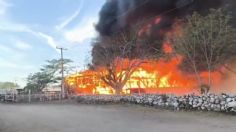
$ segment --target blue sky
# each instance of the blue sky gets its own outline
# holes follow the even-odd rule
[[[90,61],[91,40],[96,37],[97,33],[94,29],[94,25],[98,20],[98,15],[99,11],[106,0],[0,0],[0,72],[0,81],[15,81],[15,80],[23,86],[25,82],[24,81],[28,74],[37,72],[41,66],[45,64],[45,60],[48,60],[60,57],[60,53],[56,48],[56,46],[61,46],[68,49],[65,53],[65,57],[73,60],[75,64],[71,64],[81,69]]]

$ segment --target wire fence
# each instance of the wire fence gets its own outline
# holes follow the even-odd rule
[[[5,103],[9,102],[24,103],[42,102],[48,102],[53,101],[62,100],[61,95],[60,93],[48,94],[42,93],[44,94],[8,94],[0,95],[0,101],[3,102],[7,102]]]

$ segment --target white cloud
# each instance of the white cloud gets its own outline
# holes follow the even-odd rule
[[[35,66],[28,64],[23,64],[17,63],[13,61],[2,59],[0,57],[0,68],[5,71],[9,71],[7,72],[2,72],[0,78],[1,76],[1,81],[12,81],[17,78],[17,83],[21,85],[22,87],[25,86],[26,82],[26,80],[23,80],[23,77],[25,77],[29,74],[25,71],[35,71]]]
[[[1,59],[0,67],[3,68],[15,68],[20,67],[14,63],[9,62],[5,61],[2,61]]]
[[[9,54],[15,53],[15,51],[7,46],[3,46],[6,44],[0,44],[0,52],[7,53],[11,53]]]
[[[89,20],[86,24],[82,24],[79,26],[78,26],[74,29],[65,31],[64,33],[65,39],[71,43],[81,43],[86,40],[89,39],[94,38],[96,36],[96,32],[94,28],[94,25],[96,21],[94,20]]]
[[[12,45],[1,44],[0,47],[0,54],[4,56],[0,56],[0,61],[1,65],[4,65],[3,63],[7,63],[5,65],[9,65],[9,67],[14,67],[8,63],[11,62],[12,62],[12,64],[18,63],[22,61],[26,58],[27,55],[26,52],[23,52],[18,50],[14,47],[12,47]]]
[[[63,29],[65,27],[69,24],[78,16],[79,16],[81,10],[84,3],[84,0],[82,0],[80,5],[78,9],[69,17],[60,24],[56,26],[56,29],[59,30]]]
[[[1,21],[0,22],[0,31],[13,32],[25,32],[32,33],[31,29],[27,26],[26,25],[14,23],[9,20],[5,19]]]
[[[0,31],[7,32],[30,32],[29,28],[26,26],[25,25],[16,23],[11,20],[9,16],[9,7],[13,6],[11,5],[13,4],[9,3],[9,0],[0,0]]]
[[[0,16],[4,16],[5,15],[8,8],[9,6],[10,8],[11,4],[9,4],[7,0],[0,0]]]
[[[25,25],[21,24],[20,24],[9,22],[10,23],[4,22],[6,23],[0,22],[0,31],[7,32],[22,32],[31,34],[41,39],[45,40],[50,47],[54,49],[56,49],[56,45],[57,46],[55,41],[53,37],[44,33],[35,31],[31,29],[29,29],[31,28]],[[19,45],[24,46],[22,45],[27,46],[25,45],[27,44],[22,44],[22,43],[21,41]],[[28,47],[24,47],[26,48]]]
[[[32,49],[32,46],[29,44],[25,42],[20,40],[16,40],[15,45],[16,48],[22,50],[27,50]]]
[[[14,33],[28,33],[35,36],[39,38],[47,41],[48,45],[52,47],[54,49],[56,49],[56,45],[54,39],[50,36],[44,33],[39,32],[35,31],[28,25],[23,24],[14,22],[14,21],[9,18],[8,15],[7,9],[11,6],[13,5],[11,4],[10,4],[8,0],[0,0],[0,32],[10,32],[14,37]],[[31,48],[29,44],[26,43],[21,41],[17,41],[16,44],[16,48],[23,50],[25,50]],[[7,49],[5,46],[4,48],[5,52]],[[4,46],[0,47],[3,51],[3,47]]]
[[[39,36],[46,40],[50,47],[56,50],[57,51],[59,50],[56,49],[57,45],[53,37],[44,33],[40,32],[37,33],[38,35]]]
[[[28,70],[34,68],[34,66],[29,65],[25,65],[21,64],[8,60],[0,58],[0,63],[1,61],[0,66],[2,68],[10,68],[20,70]]]

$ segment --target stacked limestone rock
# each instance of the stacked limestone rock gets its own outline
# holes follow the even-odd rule
[[[213,111],[219,111],[223,112],[232,111],[236,112],[234,109],[236,110],[236,96],[230,96],[225,94],[217,95],[213,94],[201,95],[202,96],[194,95],[177,96],[171,95],[163,95],[144,94],[140,95],[92,95],[78,96],[76,100],[80,103],[89,104],[114,104],[127,103],[136,104],[155,107],[158,108],[170,108],[176,110],[192,110]]]

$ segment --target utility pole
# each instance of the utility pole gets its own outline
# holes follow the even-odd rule
[[[61,85],[61,95],[62,99],[65,98],[65,94],[64,83],[64,64],[63,51],[66,50],[67,50],[67,49],[60,47],[55,47],[60,50],[61,56],[61,78],[62,76]]]

